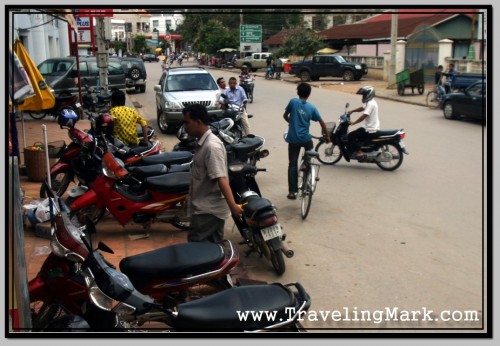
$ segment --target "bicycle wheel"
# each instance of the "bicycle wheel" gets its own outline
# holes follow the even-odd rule
[[[309,213],[312,201],[313,192],[312,187],[312,176],[313,175],[308,172],[307,171],[307,176],[305,177],[302,189],[301,212],[302,219],[305,220]]]
[[[435,91],[431,91],[427,93],[426,101],[427,105],[430,109],[434,109],[438,108],[439,104],[438,95]]]
[[[304,160],[302,159],[299,164],[298,169],[298,190],[301,191],[303,183],[304,171],[300,169],[304,164]]]

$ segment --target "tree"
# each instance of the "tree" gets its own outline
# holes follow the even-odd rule
[[[304,56],[315,54],[316,51],[320,49],[324,46],[323,38],[311,29],[298,28],[289,31],[285,38],[283,46],[277,53],[278,55],[282,56],[295,55]]]
[[[120,50],[123,50],[124,46],[125,46],[123,42],[117,39],[116,38],[114,42],[113,43],[114,52],[118,54]]]
[[[137,35],[133,37],[133,52],[138,53],[148,52],[149,50],[149,48],[146,42],[146,36],[142,35]]]

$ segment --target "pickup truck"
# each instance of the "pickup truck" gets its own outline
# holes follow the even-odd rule
[[[243,66],[247,66],[250,71],[255,72],[260,68],[265,68],[267,67],[266,62],[267,57],[273,54],[269,53],[252,53],[252,54],[242,59],[236,59],[235,64],[236,67],[240,68]]]
[[[342,56],[334,54],[332,55],[317,55],[313,56],[313,59],[308,59],[291,64],[290,74],[295,75],[304,82],[307,82],[311,80],[316,81],[321,77],[341,77],[346,81],[359,80],[368,73],[368,68],[366,64],[357,64],[346,61]]]

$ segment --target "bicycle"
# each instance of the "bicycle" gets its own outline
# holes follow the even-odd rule
[[[426,98],[426,102],[427,106],[431,109],[435,109],[439,107],[440,102],[446,93],[444,86],[441,84],[439,84],[435,86],[433,90],[429,91]]]
[[[319,171],[320,165],[314,162],[313,159],[319,157],[319,153],[312,149],[311,150],[305,151],[299,166],[299,176],[298,174],[299,191],[298,195],[301,200],[301,215],[303,220],[306,219],[310,210],[313,195],[316,189],[317,183],[319,180]],[[321,137],[312,136],[316,139],[321,139]]]

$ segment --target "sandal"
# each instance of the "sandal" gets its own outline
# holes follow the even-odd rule
[[[296,193],[292,193],[292,192],[288,194],[287,197],[288,199],[292,200],[296,200],[297,196],[297,195]]]

